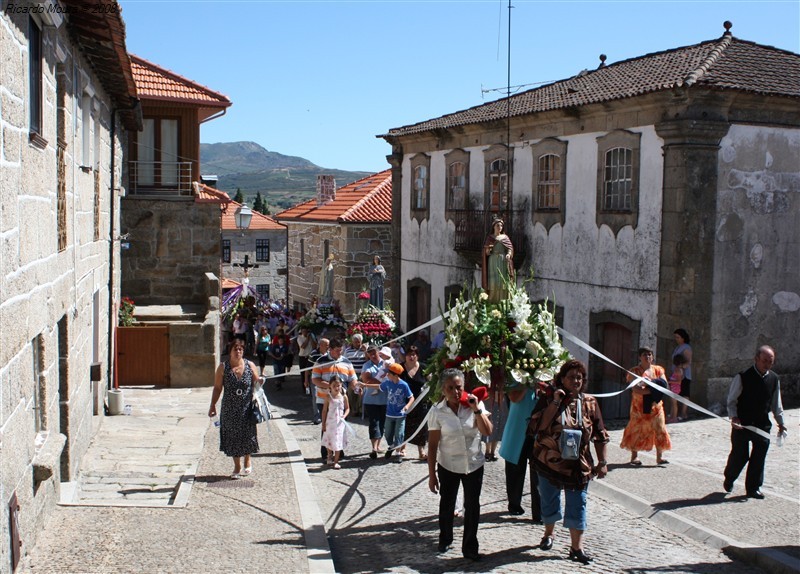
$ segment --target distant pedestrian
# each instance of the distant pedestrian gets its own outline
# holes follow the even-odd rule
[[[252,473],[251,454],[259,451],[256,424],[249,419],[248,414],[252,402],[256,372],[256,365],[244,358],[246,339],[242,334],[234,338],[230,347],[228,360],[217,367],[209,412],[209,418],[217,416],[216,404],[222,394],[222,402],[220,416],[220,451],[233,458],[234,468],[231,478],[236,479]],[[244,456],[244,469],[240,462]]]
[[[682,353],[673,356],[673,369],[669,379],[669,390],[675,394],[680,395],[682,384],[684,377],[684,371],[688,364],[685,357]],[[678,413],[679,401],[672,398],[671,405],[671,413],[667,420],[668,424],[678,422]]]
[[[429,488],[431,492],[440,494],[438,552],[446,552],[453,542],[453,525],[459,486],[464,488],[464,526],[461,550],[464,557],[474,560],[480,560],[479,545],[477,534],[480,520],[480,497],[483,483],[484,465],[481,437],[491,434],[491,423],[482,403],[476,396],[464,392],[464,374],[458,369],[446,369],[442,372],[441,379],[443,399],[430,409],[428,462]]]
[[[273,371],[275,378],[276,389],[281,390],[284,382],[284,374],[286,370],[286,357],[288,353],[288,341],[282,329],[278,328],[272,339],[270,347],[270,355],[273,361]]]
[[[656,448],[656,463],[660,465],[669,463],[663,456],[663,452],[671,449],[671,440],[667,430],[663,402],[663,395],[641,381],[631,389],[630,420],[624,431],[620,447],[631,451],[630,465],[641,466],[642,462],[638,457],[639,451],[648,451]],[[667,386],[664,368],[653,363],[655,353],[648,347],[643,347],[638,350],[639,364],[631,368],[631,372],[638,376],[658,383],[662,386]],[[632,375],[627,376],[629,382],[633,380]]]
[[[427,460],[427,454],[425,450],[427,442],[427,429],[422,426],[429,409],[429,401],[423,400],[417,404],[407,416],[405,432],[405,436],[410,437],[409,442],[418,448],[418,459]],[[413,345],[407,349],[401,377],[409,386],[412,393],[416,398],[420,396],[427,381],[424,375],[423,369],[418,359],[418,349]]]
[[[322,447],[327,448],[327,464],[337,470],[341,468],[339,462],[340,454],[347,446],[346,424],[345,420],[349,413],[349,402],[346,395],[343,391],[342,382],[338,375],[334,375],[329,382],[329,393],[325,400],[322,415]]]
[[[305,394],[310,395],[311,367],[313,363],[310,359],[311,355],[315,349],[316,341],[314,336],[307,327],[300,327],[300,333],[296,336],[296,341],[298,348],[298,360]]]
[[[264,377],[264,371],[269,353],[271,338],[268,332],[266,325],[261,327],[256,348],[260,371],[260,375]]]
[[[728,395],[728,412],[733,428],[731,434],[731,449],[724,472],[724,490],[730,493],[736,480],[743,469],[747,466],[745,482],[746,493],[749,498],[764,499],[764,494],[759,490],[763,483],[765,460],[770,444],[770,440],[742,427],[749,426],[757,428],[769,433],[772,426],[768,418],[771,411],[778,426],[778,434],[786,432],[784,421],[779,377],[771,370],[775,360],[775,351],[771,346],[763,345],[756,351],[754,365],[734,376]]]
[[[679,354],[682,354],[685,360],[685,365],[682,369],[683,373],[683,377],[681,384],[680,396],[690,398],[691,394],[692,372],[692,348],[690,345],[690,337],[687,331],[682,328],[678,328],[673,333],[676,346],[672,354],[673,358]],[[688,405],[681,403],[679,410],[678,421],[686,420],[688,417]]]

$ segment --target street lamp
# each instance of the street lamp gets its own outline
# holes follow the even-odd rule
[[[249,228],[250,223],[252,218],[252,210],[245,204],[241,204],[234,213],[234,218],[236,227],[242,231],[242,235],[244,235],[244,231]]]

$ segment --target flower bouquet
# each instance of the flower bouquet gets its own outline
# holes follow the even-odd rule
[[[134,318],[135,304],[134,300],[128,297],[122,297],[118,312],[118,326],[131,326],[136,323],[136,319]]]
[[[519,287],[511,283],[508,298],[498,303],[490,303],[488,294],[481,289],[474,290],[465,298],[462,294],[444,320],[445,326],[445,343],[430,360],[425,373],[431,375],[431,400],[435,402],[441,399],[439,384],[441,372],[446,368],[459,368],[467,374],[472,373],[480,383],[489,387],[500,384],[511,386],[521,385],[532,386],[538,382],[552,380],[560,367],[569,357],[569,353],[562,345],[556,329],[555,317],[547,308],[547,303],[533,304],[523,286]]]
[[[307,328],[316,335],[320,335],[326,331],[333,329],[339,329],[343,331],[347,328],[347,325],[338,306],[327,304],[318,304],[310,309],[298,322],[299,328]]]
[[[394,314],[391,310],[382,310],[371,306],[360,311],[357,315],[354,321],[347,330],[348,337],[356,333],[362,333],[365,344],[372,345],[382,346],[395,337],[397,333],[396,328],[396,322]]]

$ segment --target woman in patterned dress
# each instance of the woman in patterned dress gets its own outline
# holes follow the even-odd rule
[[[222,401],[220,417],[220,451],[233,458],[234,468],[231,478],[235,479],[252,474],[251,454],[259,451],[256,424],[248,419],[248,411],[252,401],[256,374],[256,367],[254,363],[244,359],[246,341],[244,337],[236,336],[231,343],[228,360],[219,365],[216,371],[209,416],[213,417],[217,415],[216,404],[222,393]],[[244,456],[244,469],[241,465]]]

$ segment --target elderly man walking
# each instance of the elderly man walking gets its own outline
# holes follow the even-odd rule
[[[771,426],[768,415],[771,411],[777,424],[779,434],[786,431],[784,421],[779,378],[771,369],[775,360],[775,350],[769,346],[765,345],[758,348],[755,355],[754,365],[734,377],[729,391],[728,402],[728,412],[733,428],[731,434],[732,446],[724,473],[723,489],[730,494],[736,479],[747,464],[745,483],[746,494],[748,498],[763,499],[765,495],[759,490],[763,483],[765,462],[770,440],[743,427],[748,426],[757,428],[769,433]]]

